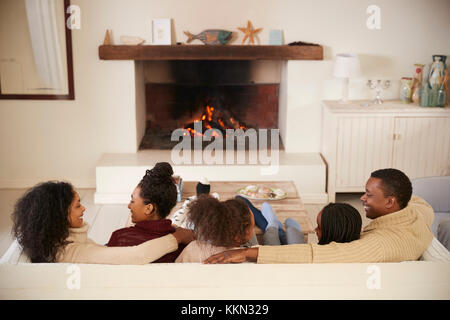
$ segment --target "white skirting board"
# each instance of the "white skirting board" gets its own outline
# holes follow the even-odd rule
[[[268,166],[239,164],[227,165],[175,165],[171,163],[170,150],[147,150],[132,154],[104,154],[96,166],[96,183],[95,204],[123,204],[128,203],[133,190],[144,175],[146,170],[152,168],[157,162],[166,161],[172,164],[175,173],[180,175],[184,181],[199,181],[203,176],[212,181],[294,181],[303,203],[326,203],[328,198],[325,192],[326,182],[326,166],[319,154],[313,153],[287,154],[280,150],[277,174],[265,175],[261,174],[261,169]]]

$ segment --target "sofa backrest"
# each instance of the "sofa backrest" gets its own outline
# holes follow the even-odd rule
[[[440,176],[438,177],[429,177],[414,179],[412,180],[413,194],[414,194],[422,198],[430,204],[435,212],[450,212],[450,176]]]

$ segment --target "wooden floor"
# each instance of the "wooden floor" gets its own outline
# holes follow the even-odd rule
[[[89,237],[99,244],[103,244],[107,243],[112,232],[125,224],[128,218],[129,210],[126,205],[95,205],[94,198],[95,189],[78,189],[81,198],[81,202],[86,208],[84,215],[84,220],[90,224]],[[4,254],[12,242],[11,233],[12,222],[11,217],[15,202],[25,193],[26,189],[0,189],[0,256]],[[364,227],[368,222],[366,218],[359,198],[362,194],[338,194],[335,202],[346,202],[354,206],[361,213]],[[315,229],[317,215],[323,207],[323,204],[305,204],[304,206],[312,221]],[[317,243],[317,238],[315,234],[310,234],[308,238],[308,243]]]

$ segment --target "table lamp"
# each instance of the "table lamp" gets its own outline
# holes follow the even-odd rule
[[[355,77],[359,76],[361,72],[360,69],[360,64],[358,56],[355,54],[341,53],[343,54],[337,54],[334,64],[333,76],[340,78],[344,78],[344,84],[342,96],[340,103],[348,103],[348,98],[349,78]]]

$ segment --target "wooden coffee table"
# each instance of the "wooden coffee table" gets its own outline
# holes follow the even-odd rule
[[[232,181],[228,182],[220,181],[210,181],[211,189],[210,193],[215,192],[219,194],[221,200],[225,200],[236,197],[238,189],[251,185],[262,186],[266,186],[276,188],[280,188],[288,194],[287,198],[280,200],[249,200],[259,209],[261,209],[262,203],[266,201],[272,206],[277,217],[284,223],[286,218],[293,218],[298,222],[305,237],[305,242],[307,243],[309,233],[314,233],[314,226],[299,196],[296,188],[294,182],[290,181],[261,181],[257,182],[253,181]],[[187,198],[196,194],[196,188],[197,182],[185,181],[183,186],[182,201],[178,203],[172,211],[173,212],[179,209]],[[255,225],[255,231],[259,243],[262,243],[262,232],[260,228]]]

